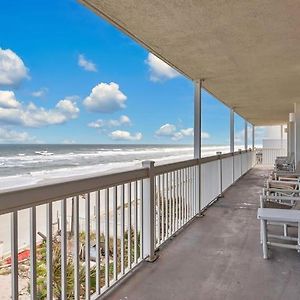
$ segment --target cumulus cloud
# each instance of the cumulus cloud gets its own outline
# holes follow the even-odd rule
[[[32,102],[27,105],[24,105],[16,99],[14,92],[10,91],[0,91],[3,92],[8,92],[8,93],[0,94],[0,123],[7,124],[24,126],[25,127],[40,127],[50,125],[60,124],[64,123],[68,120],[77,118],[79,111],[76,102],[73,101],[67,98],[59,101],[54,108],[50,109],[46,109],[42,107],[38,107]],[[5,98],[9,93],[9,96],[11,105],[10,106],[3,104]]]
[[[121,115],[119,119],[115,119],[107,120],[99,119],[93,122],[90,122],[88,125],[89,127],[94,128],[113,127],[124,126],[129,126],[131,125],[131,121],[129,117],[125,115]]]
[[[20,102],[16,100],[14,92],[10,91],[0,91],[0,107],[5,108],[17,108],[20,106]]]
[[[127,100],[127,96],[122,93],[119,88],[119,85],[113,82],[109,83],[110,84],[105,83],[101,83],[95,86],[92,90],[90,95],[84,99],[83,103],[87,110],[94,112],[109,113],[122,109],[126,107],[125,102]]]
[[[167,123],[163,125],[155,132],[155,135],[158,137],[169,137],[173,140],[176,141],[180,140],[185,137],[190,137],[194,136],[194,129],[192,128],[186,128],[177,130],[176,126],[172,124]],[[209,138],[211,136],[206,132],[201,132],[201,137],[205,139]]]
[[[172,124],[170,124],[168,123],[163,125],[154,133],[158,136],[173,136],[176,132],[176,126]]]
[[[157,57],[151,53],[149,53],[147,59],[146,58],[146,63],[149,67],[150,75],[150,80],[155,82],[160,81],[171,79],[172,79],[181,75],[175,70],[167,64]]]
[[[140,141],[142,138],[142,133],[138,132],[133,134],[127,131],[117,130],[112,132],[111,132],[109,136],[114,140],[132,141]]]
[[[61,100],[57,103],[56,107],[60,112],[66,114],[64,115],[69,115],[71,119],[72,119],[76,118],[78,113],[79,113],[79,108],[77,107],[76,102],[74,102],[71,100],[66,98],[66,99]]]
[[[39,90],[32,92],[31,96],[32,95],[34,97],[39,97],[37,98],[41,97],[46,96],[44,95],[48,92],[48,88],[42,87],[44,88],[40,88]]]
[[[24,63],[20,57],[10,49],[1,49],[0,47],[0,86],[17,86],[23,79],[28,78],[29,78],[28,71]]]
[[[31,142],[35,142],[36,140],[35,138],[30,136],[27,132],[21,131],[23,132],[20,132],[6,128],[0,128],[0,143],[20,143]]]
[[[97,68],[95,64],[92,61],[85,58],[84,54],[79,54],[78,59],[78,65],[84,69],[85,70],[91,72],[97,72]]]
[[[101,128],[105,127],[106,123],[107,122],[101,119],[98,119],[98,120],[88,123],[88,127],[95,128]]]

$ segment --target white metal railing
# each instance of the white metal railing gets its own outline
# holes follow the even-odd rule
[[[198,169],[198,160],[191,160],[186,162],[186,167],[176,168],[175,170],[163,171],[163,170],[156,172],[155,179],[155,207],[156,215],[155,219],[156,223],[156,245],[157,247],[172,236],[179,229],[192,219],[200,210],[197,210],[196,187],[196,181]]]
[[[8,273],[6,280],[10,277],[11,291],[7,298],[18,299],[20,294],[30,295],[32,299],[97,299],[105,293],[145,259],[152,261],[156,259],[155,250],[222,194],[229,186],[253,166],[255,162],[255,152],[243,151],[199,159],[193,159],[164,165],[154,166],[154,162],[143,162],[142,168],[93,177],[78,177],[46,184],[10,190],[0,193],[0,215],[4,221],[10,218],[11,225],[2,232],[0,238],[4,250],[0,262],[0,268]]]
[[[288,155],[287,154],[287,149],[283,148],[264,148],[260,149],[260,150],[262,154],[262,164],[265,165],[271,165],[273,166],[277,157],[284,156]]]

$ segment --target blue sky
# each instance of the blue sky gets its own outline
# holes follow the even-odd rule
[[[189,144],[193,143],[192,129],[193,123],[193,83],[173,70],[147,51],[76,1],[68,0],[39,1],[29,0],[25,1],[1,1],[0,36],[0,93],[0,143],[33,143],[37,142],[52,143],[175,143]],[[229,136],[229,109],[207,93],[203,91],[202,118],[203,144],[228,144]],[[237,144],[242,144],[242,133],[245,124],[241,118],[236,117]]]

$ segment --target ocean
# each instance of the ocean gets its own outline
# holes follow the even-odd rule
[[[39,144],[27,145],[29,144],[9,145],[2,144],[0,147],[0,190],[16,187],[29,185],[55,178],[62,178],[85,174],[90,175],[107,171],[114,170],[126,167],[139,166],[143,160],[153,160],[158,163],[185,160],[193,157],[193,145],[187,145],[103,145],[99,144],[89,145],[69,145]],[[205,156],[215,155],[218,150],[224,153],[229,152],[229,147],[222,145],[207,145],[202,147],[202,155]]]

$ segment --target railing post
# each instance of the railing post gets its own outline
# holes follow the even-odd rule
[[[150,262],[154,262],[158,257],[155,252],[155,227],[156,223],[155,204],[155,184],[154,165],[154,161],[143,161],[142,164],[143,168],[148,168],[148,178],[143,179],[143,242],[143,257],[148,259],[146,260]]]

